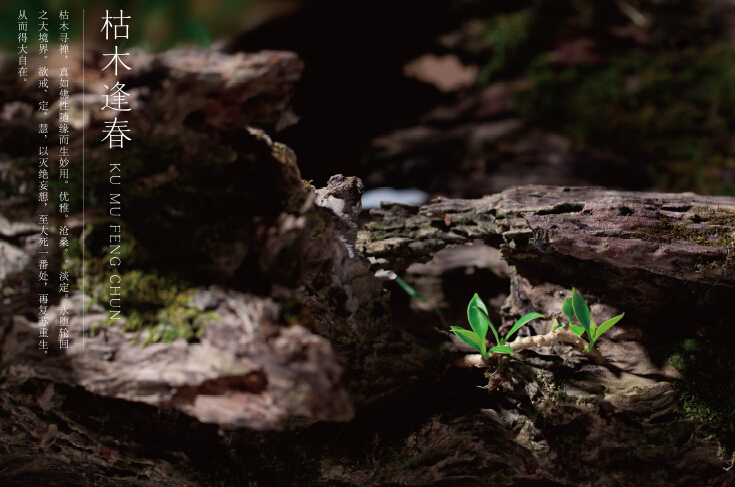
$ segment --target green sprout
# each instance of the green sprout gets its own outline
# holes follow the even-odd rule
[[[476,293],[468,305],[467,314],[472,331],[453,326],[451,329],[463,342],[481,353],[486,362],[489,358],[489,353],[513,354],[513,350],[510,346],[505,345],[509,338],[524,325],[535,318],[543,318],[544,316],[538,313],[529,313],[520,318],[513,326],[509,332],[505,337],[500,337],[488,315],[487,309],[484,303]],[[485,342],[488,328],[493,332],[497,345],[487,350]]]
[[[595,343],[600,336],[623,318],[625,312],[606,321],[597,328],[594,320],[591,320],[590,310],[583,298],[582,298],[573,287],[572,298],[565,298],[562,308],[563,313],[569,318],[569,330],[581,337],[586,332],[589,338],[589,345],[585,353],[590,353]],[[581,326],[574,325],[572,321],[575,315]],[[551,331],[557,327],[556,320]]]

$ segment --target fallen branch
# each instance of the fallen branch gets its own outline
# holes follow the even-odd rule
[[[566,343],[571,345],[583,353],[593,362],[598,365],[606,365],[608,362],[597,349],[593,349],[588,354],[585,350],[589,345],[587,341],[567,329],[560,328],[543,335],[520,337],[512,342],[506,344],[515,352],[530,348],[546,346],[556,343]],[[457,360],[456,365],[462,367],[486,367],[481,354],[472,354],[466,355]],[[489,356],[500,355],[504,354],[492,354]]]

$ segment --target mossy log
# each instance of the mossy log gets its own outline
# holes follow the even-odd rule
[[[598,187],[561,187],[528,185],[514,188],[476,200],[438,199],[418,208],[384,202],[381,210],[372,211],[382,219],[371,223],[359,234],[357,247],[377,267],[389,268],[400,272],[414,262],[427,262],[435,252],[450,245],[467,244],[480,240],[499,249],[510,266],[510,295],[501,311],[506,324],[531,311],[562,317],[560,305],[573,287],[590,296],[594,305],[604,309],[602,320],[627,310],[626,325],[643,330],[643,341],[660,363],[668,351],[691,330],[720,330],[735,282],[735,198],[696,195],[691,193],[673,194],[616,191]],[[538,334],[549,332],[550,323],[533,324]]]

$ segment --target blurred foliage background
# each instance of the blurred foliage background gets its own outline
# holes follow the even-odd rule
[[[190,43],[227,52],[284,49],[295,51],[305,60],[306,70],[293,105],[303,120],[275,137],[295,148],[303,176],[322,186],[332,173],[358,174],[371,186],[419,187],[430,192],[472,197],[498,190],[503,185],[549,181],[554,184],[597,184],[630,189],[650,189],[735,195],[735,3],[731,0],[384,0],[357,3],[332,0],[126,0],[10,0],[1,3],[0,43],[12,53],[17,47],[17,11],[27,11],[70,9],[74,38],[81,37],[80,11],[85,8],[87,42],[100,41],[103,10],[131,15],[129,44],[154,52]],[[457,136],[471,124],[481,128],[502,120],[517,121],[523,127],[491,143],[477,140],[480,130]],[[532,155],[519,147],[538,144],[538,133],[561,138],[563,163],[556,170],[541,149]],[[502,110],[482,105],[471,114],[461,104],[483,103],[483,96],[492,86],[509,86]],[[445,63],[423,68],[423,74],[410,73],[406,67],[427,54]],[[515,164],[527,174],[538,172],[538,180],[519,178],[503,168]],[[403,131],[409,134],[400,142],[375,140]],[[450,89],[435,80],[443,76],[459,80]],[[455,115],[435,116],[438,109]],[[451,183],[449,175],[468,184]]]
[[[36,17],[41,10],[49,12],[52,25],[58,25],[58,11],[65,9],[70,12],[70,37],[77,40],[81,35],[81,17],[84,9],[86,33],[94,39],[99,37],[105,10],[109,10],[110,16],[119,15],[119,11],[123,10],[125,16],[132,17],[125,22],[129,27],[128,45],[136,46],[149,51],[159,51],[171,48],[181,44],[192,43],[210,48],[212,38],[216,38],[238,30],[238,22],[251,1],[247,0],[221,0],[215,1],[195,0],[76,0],[72,2],[65,0],[10,0],[0,3],[0,12],[2,18],[11,20],[0,23],[0,38],[6,48],[16,47],[17,43],[17,25],[12,19],[17,19],[19,10],[27,10],[29,20],[33,21],[32,11]],[[30,31],[35,27],[31,21]]]

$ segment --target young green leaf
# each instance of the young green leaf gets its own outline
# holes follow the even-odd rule
[[[497,331],[491,321],[486,311],[478,308],[476,308],[479,312],[483,319],[486,320],[486,325],[489,326],[490,330],[492,331],[498,345],[502,345],[501,340]]]
[[[498,347],[493,347],[488,351],[494,353],[498,353],[513,354],[513,351],[511,347],[507,346],[496,346]]]
[[[577,294],[575,289],[573,287],[572,299],[572,303],[575,314],[579,322],[588,334],[590,338],[593,336],[590,329],[590,312],[588,307],[586,303],[582,297],[578,294]]]
[[[596,332],[595,341],[604,333],[622,319],[625,313],[624,313],[606,321],[600,325]]]
[[[484,303],[476,293],[471,300],[467,309],[468,320],[472,329],[482,340],[484,342],[487,332],[489,319],[486,320],[482,315],[482,311],[487,317],[487,309]]]
[[[556,318],[553,318],[553,320],[552,327],[550,331],[552,332],[556,330],[559,326],[559,323]]]
[[[513,326],[509,332],[498,344],[500,346],[504,345],[507,340],[521,327],[530,321],[537,318],[543,318],[544,316],[538,313],[534,312],[525,315],[518,320]]]
[[[583,327],[574,325],[570,325],[570,331],[571,331],[578,336],[580,336],[581,337],[585,331],[585,330]]]
[[[570,324],[572,323],[574,315],[574,311],[572,302],[569,298],[565,298],[562,308],[563,313],[569,318]]]
[[[479,344],[480,343],[480,339],[476,333],[462,328],[453,326],[451,330],[465,343],[476,350],[481,352],[483,347],[481,348]]]

